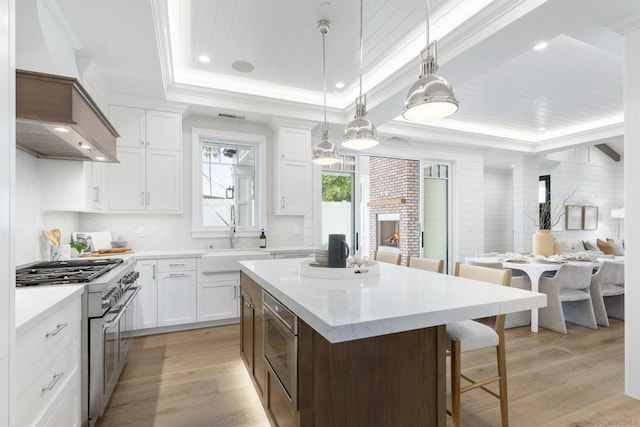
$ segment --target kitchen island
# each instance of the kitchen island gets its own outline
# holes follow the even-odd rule
[[[445,406],[445,327],[447,323],[542,307],[547,303],[545,295],[380,262],[380,275],[368,278],[339,280],[310,278],[299,274],[301,260],[241,261],[241,291],[243,306],[242,353],[267,413],[278,425],[321,426],[445,426]],[[296,350],[297,380],[292,392],[284,393],[272,365],[265,363],[264,352],[271,344],[260,329],[265,315],[260,297],[260,289],[272,296],[298,317]]]

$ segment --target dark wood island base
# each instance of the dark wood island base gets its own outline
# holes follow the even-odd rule
[[[444,427],[446,420],[445,326],[437,326],[332,344],[302,320],[298,318],[298,367],[297,402],[290,400],[264,358],[261,306],[259,285],[243,273],[241,277],[243,312],[241,317],[243,337],[242,354],[259,396],[272,424],[279,427]]]
[[[365,427],[444,426],[446,414],[445,327],[440,326],[332,344],[302,321],[299,321],[299,418],[301,427],[336,427],[340,426]]]

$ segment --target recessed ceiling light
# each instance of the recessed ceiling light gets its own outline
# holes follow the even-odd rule
[[[210,63],[210,57],[207,55],[203,54],[199,56],[198,59],[201,63],[206,63],[204,64]]]
[[[538,51],[541,50],[545,49],[548,45],[548,43],[546,42],[540,42],[534,46],[534,50]]]
[[[337,89],[341,89],[345,87],[345,84],[342,82],[337,82],[335,85],[335,86]]]
[[[69,132],[69,129],[65,127],[54,127],[54,130],[58,132],[65,133]]]
[[[245,73],[249,73],[253,71],[254,70],[254,66],[250,62],[244,61],[236,61],[232,63],[232,68],[237,71],[240,72]]]
[[[96,159],[96,160],[101,161],[107,160],[105,158],[101,156],[97,156]]]
[[[539,127],[538,130],[539,131],[544,131],[547,129],[543,127]]]

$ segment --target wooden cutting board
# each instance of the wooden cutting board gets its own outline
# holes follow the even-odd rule
[[[134,251],[130,248],[112,248],[110,249],[102,249],[98,251],[86,253],[82,253],[81,257],[103,257],[117,255],[132,253]]]

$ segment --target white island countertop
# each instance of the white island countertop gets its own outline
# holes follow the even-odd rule
[[[335,343],[446,324],[453,322],[542,307],[546,306],[546,295],[407,267],[381,263],[379,276],[355,279],[319,279],[299,275],[300,259],[240,261],[241,270],[296,314],[301,319],[329,341]]]

